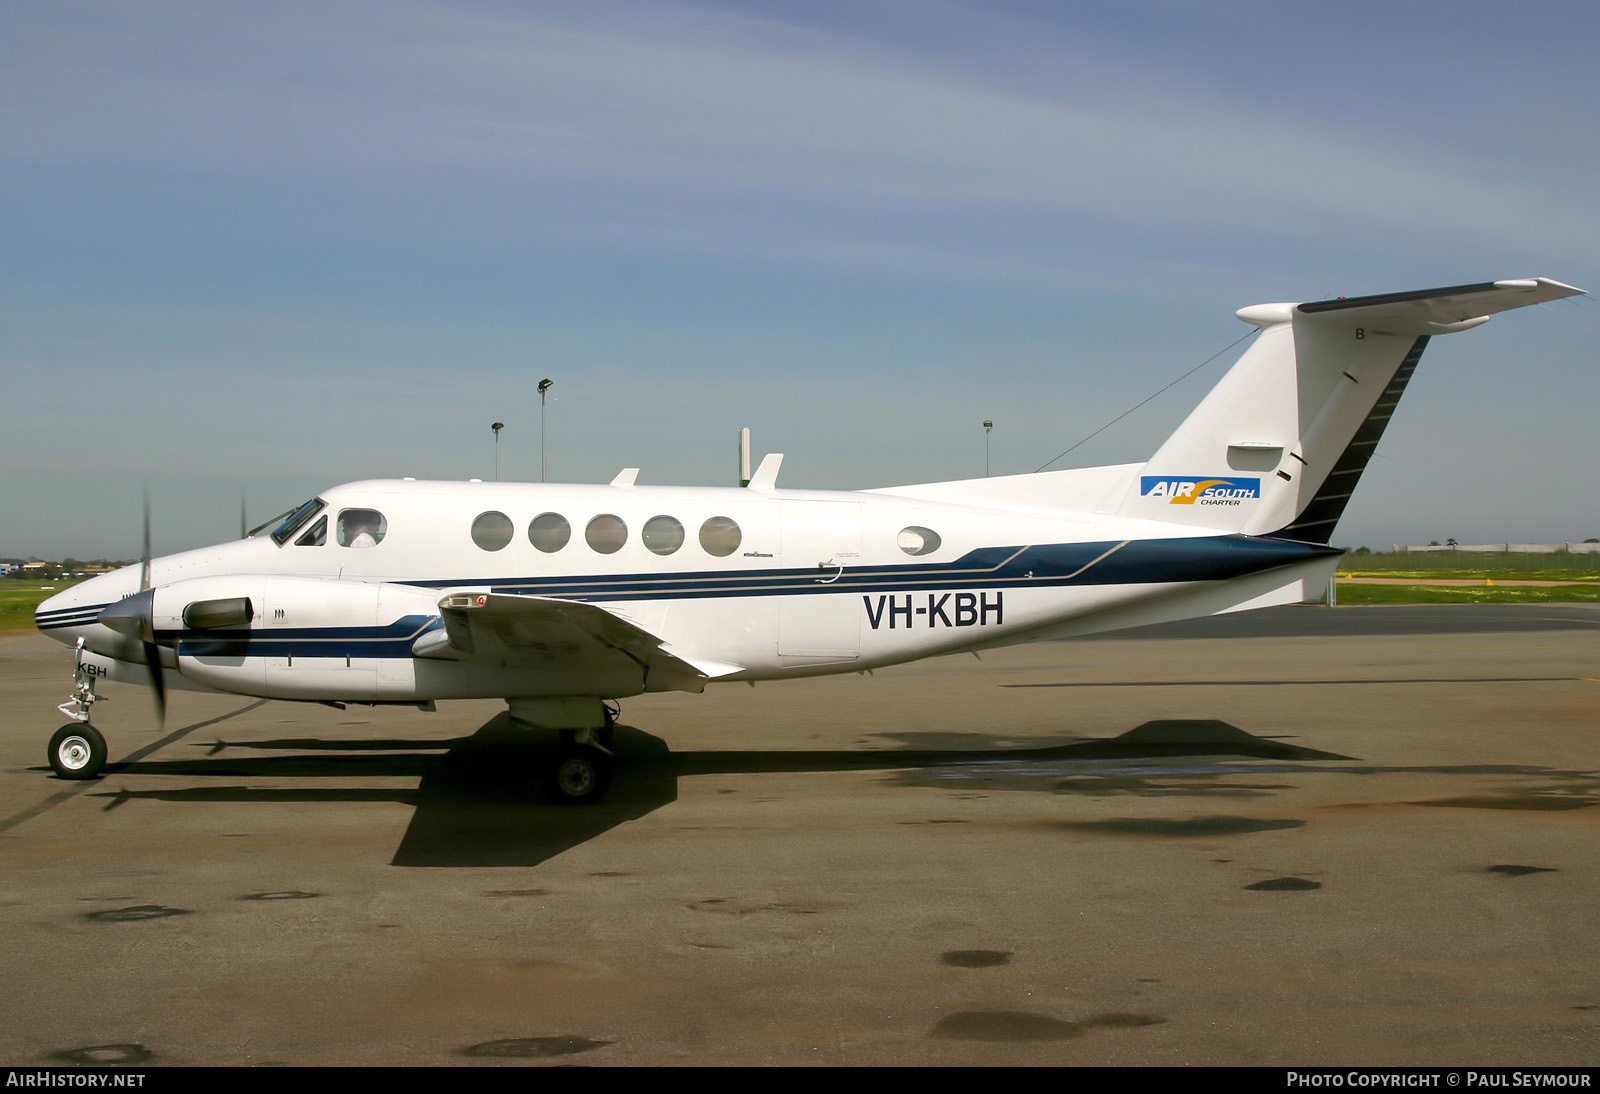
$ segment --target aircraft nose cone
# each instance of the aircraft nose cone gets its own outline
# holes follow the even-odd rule
[[[99,615],[127,592],[127,580],[118,572],[90,579],[56,593],[38,606],[34,614],[35,627],[42,633],[66,645],[74,645],[78,638],[95,634]]]
[[[101,606],[83,595],[83,584],[62,591],[46,599],[35,609],[34,620],[36,628],[47,635],[70,645],[75,640],[75,633],[77,629],[95,622]]]

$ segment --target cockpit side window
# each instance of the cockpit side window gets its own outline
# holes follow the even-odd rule
[[[340,546],[355,548],[371,548],[382,542],[387,532],[386,518],[378,511],[367,509],[345,509],[339,513],[337,529],[337,541]]]
[[[324,507],[325,503],[321,498],[314,498],[301,505],[287,516],[271,533],[274,542],[281,547],[285,543],[320,510]]]
[[[296,546],[321,546],[326,543],[328,519],[325,514],[307,531],[296,540]]]

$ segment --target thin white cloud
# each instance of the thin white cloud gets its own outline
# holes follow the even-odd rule
[[[1600,219],[1584,196],[1558,193],[1457,150],[1388,144],[1321,119],[1296,116],[1123,62],[1066,54],[1058,83],[1026,93],[916,55],[824,33],[718,13],[616,5],[585,13],[512,10],[499,16],[428,3],[282,13],[279,9],[179,8],[185,17],[130,14],[116,25],[41,33],[7,60],[0,78],[0,108],[19,122],[0,131],[0,154],[14,161],[236,174],[256,181],[342,179],[377,188],[375,198],[418,190],[526,189],[525,206],[496,205],[500,226],[519,237],[603,232],[607,223],[630,234],[651,230],[663,245],[717,245],[717,205],[730,202],[779,209],[764,226],[720,242],[750,248],[791,245],[800,225],[839,210],[903,216],[982,216],[1003,208],[1022,216],[1097,218],[1301,238],[1379,224],[1406,235],[1463,232],[1564,252],[1600,241]],[[856,244],[897,249],[892,239],[865,242],[851,226]],[[824,224],[819,248],[840,250]]]

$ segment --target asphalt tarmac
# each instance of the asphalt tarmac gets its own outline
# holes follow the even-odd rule
[[[438,712],[333,708],[176,693],[162,728],[141,689],[113,688],[94,714],[116,761],[98,782],[63,783],[43,763],[70,686],[71,652],[37,636],[0,639],[0,1062],[246,1065],[1035,1064],[1595,1064],[1600,1061],[1600,758],[1600,609],[1587,605],[1287,608],[846,676],[629,700],[617,742],[624,762],[609,800],[589,809],[544,804],[535,778],[543,744],[507,729],[500,703],[444,703]]]

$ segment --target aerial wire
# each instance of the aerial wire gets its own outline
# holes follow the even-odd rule
[[[1122,420],[1179,383],[1259,332],[1259,328],[1255,328],[1243,335],[1132,407],[1092,432],[1038,468],[1035,473],[1042,472],[1077,448]]]

